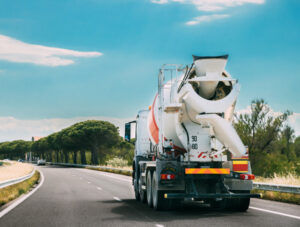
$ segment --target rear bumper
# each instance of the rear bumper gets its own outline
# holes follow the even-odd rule
[[[228,193],[216,194],[212,193],[208,194],[194,194],[176,193],[165,193],[164,196],[165,199],[182,199],[187,198],[202,199],[221,198],[259,198],[262,196],[259,194],[239,193]]]

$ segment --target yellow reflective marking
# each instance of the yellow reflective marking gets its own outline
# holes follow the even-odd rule
[[[233,164],[248,164],[248,161],[233,161]]]
[[[230,169],[228,168],[186,168],[185,171],[186,174],[230,174]]]

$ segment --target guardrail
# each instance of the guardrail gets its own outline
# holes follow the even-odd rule
[[[274,191],[287,193],[300,194],[300,186],[272,184],[268,183],[253,182],[253,188],[256,189],[270,191]],[[52,165],[56,165],[81,168],[86,168],[99,170],[108,171],[112,171],[123,174],[127,175],[131,175],[132,174],[132,170],[125,170],[117,168],[106,167],[104,166],[84,165],[79,164],[59,163],[47,162],[47,164]]]
[[[12,179],[0,182],[0,188],[2,188],[15,184],[22,182],[30,178],[34,175],[36,168],[34,168],[30,174],[17,178]]]
[[[277,184],[265,183],[257,182],[253,182],[253,188],[256,189],[268,191],[272,191],[281,192],[287,193],[300,194],[300,186],[287,185]]]

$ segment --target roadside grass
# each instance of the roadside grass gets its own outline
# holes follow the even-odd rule
[[[259,193],[262,195],[261,199],[264,199],[269,200],[282,202],[291,203],[295,204],[300,205],[300,194],[286,193],[272,191],[268,191],[262,190],[254,189],[253,188],[252,193]]]
[[[128,165],[124,166],[119,166],[105,165],[105,167],[114,168],[116,168],[124,170],[132,170],[132,166],[126,166]]]
[[[37,170],[34,175],[31,178],[17,184],[16,184],[0,189],[0,206],[1,206],[15,199],[21,195],[25,193],[31,189],[35,184],[37,184],[40,178],[40,174]]]
[[[123,159],[118,157],[115,157],[111,159],[107,161],[106,160],[106,165],[109,166],[116,167],[114,168],[118,167],[121,168],[128,167],[128,161],[127,161]]]
[[[99,167],[95,168],[86,167],[86,169],[97,170],[97,171],[108,172],[118,174],[130,176],[132,176],[132,174],[130,170],[122,169],[118,169],[114,170],[110,169],[107,169],[103,167]]]
[[[256,176],[255,182],[271,183],[275,184],[292,185],[296,185],[300,186],[300,176],[299,176],[294,173],[289,173],[286,175],[284,175],[276,174],[276,172],[272,178],[265,178]]]

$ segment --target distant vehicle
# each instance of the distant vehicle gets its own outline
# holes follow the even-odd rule
[[[24,162],[24,160],[20,159],[19,158],[18,162]]]
[[[45,165],[46,163],[46,161],[42,159],[41,159],[37,161],[37,165]]]
[[[7,162],[5,161],[10,161],[10,159],[5,159],[2,161]]]

